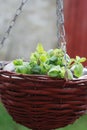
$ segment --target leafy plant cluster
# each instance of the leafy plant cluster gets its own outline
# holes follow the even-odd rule
[[[30,59],[30,61],[29,62],[25,62],[21,59],[17,59],[13,61],[13,62],[15,66],[15,70],[17,73],[26,74],[32,74],[47,75],[51,77],[65,78],[67,77],[69,79],[73,79],[73,77],[74,77],[78,78],[79,77],[83,74],[83,68],[84,68],[82,64],[82,62],[86,61],[86,58],[82,57],[81,59],[79,56],[76,56],[75,60],[74,58],[70,58],[68,54],[64,55],[64,53],[61,49],[55,48],[57,49],[51,49],[47,51],[45,51],[42,45],[43,44],[38,44],[35,52],[31,54]]]

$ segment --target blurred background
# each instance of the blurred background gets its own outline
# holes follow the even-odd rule
[[[29,56],[31,52],[35,50],[36,47],[38,42],[42,42],[46,50],[47,49],[56,47],[57,43],[56,30],[56,7],[56,0],[43,0],[28,0],[28,1],[25,6],[24,5],[23,11],[17,20],[15,25],[11,32],[10,36],[9,37],[6,41],[4,46],[0,51],[0,59],[5,60],[13,60],[11,59],[22,57],[26,59],[29,59]],[[21,2],[21,0],[17,0],[13,1],[9,0],[0,0],[0,36],[3,37],[5,31],[8,27],[10,23],[10,22],[14,15]]]
[[[0,60],[12,60],[17,58],[21,58],[28,59],[31,52],[35,50],[36,47],[38,42],[41,42],[46,50],[57,47],[57,41],[56,30],[57,32],[56,23],[56,0],[29,0],[25,6],[24,6],[22,14],[21,14],[17,20],[15,25],[12,30],[9,37],[5,42],[4,46],[0,50]],[[87,0],[64,0],[64,6],[65,22],[66,36],[67,46],[67,50],[69,54],[71,57],[75,57],[76,55],[83,56],[87,57],[87,49],[86,45],[87,39]],[[14,0],[16,1],[8,0],[0,0],[0,38],[2,38],[10,23],[10,22],[14,15],[21,2],[21,0]],[[0,130],[30,130],[26,128],[25,127],[15,123],[7,112],[2,104],[0,102]],[[87,115],[85,115],[82,117],[73,124],[68,126],[67,127],[58,129],[59,130],[87,130]]]

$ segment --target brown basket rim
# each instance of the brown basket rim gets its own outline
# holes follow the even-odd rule
[[[20,77],[22,80],[23,78],[27,79],[31,78],[38,81],[39,80],[40,81],[41,80],[45,80],[43,81],[48,80],[49,83],[49,80],[54,81],[63,81],[64,83],[64,81],[68,84],[73,84],[73,83],[77,84],[82,83],[86,83],[87,81],[87,79],[75,79],[71,80],[62,78],[56,78],[47,76],[49,75],[45,75],[31,74],[21,74],[14,72],[7,71],[1,70],[0,71],[0,75],[1,75],[5,76],[4,75],[9,76],[5,78],[7,78],[11,77],[10,78],[13,76],[16,78],[14,79],[19,79],[15,77]]]

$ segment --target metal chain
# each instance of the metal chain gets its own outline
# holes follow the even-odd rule
[[[56,4],[57,8],[56,6],[57,21],[57,31],[58,43],[58,47],[62,49],[64,53],[64,57],[66,62],[65,63],[65,71],[66,69],[65,74],[65,78],[67,81],[68,77],[67,64],[67,59],[66,55],[67,51],[66,53],[66,47],[65,34],[64,20],[63,6],[63,0],[56,0]]]
[[[66,54],[66,47],[65,34],[64,20],[63,6],[63,0],[56,0],[56,7],[57,21],[57,32],[58,44],[58,48],[62,48],[62,49]]]
[[[17,9],[15,14],[7,30],[8,31],[6,31],[4,36],[0,42],[1,46],[2,44],[2,47],[5,41],[8,37],[14,25],[15,24],[18,17],[21,13],[24,5],[25,5],[28,0],[22,0],[20,5],[18,9]]]

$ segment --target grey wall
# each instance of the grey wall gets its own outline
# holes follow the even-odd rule
[[[56,0],[28,0],[27,4],[24,6],[22,14],[18,18],[16,23],[10,34],[9,38],[6,40],[5,44],[1,50],[0,48],[0,60],[11,60],[17,58],[22,58],[28,59],[31,52],[34,51],[38,42],[41,42],[45,48],[47,50],[51,48],[53,48],[57,46],[56,27]],[[13,17],[15,13],[17,8],[19,7],[21,0],[0,0],[0,37],[2,38],[4,34],[4,33],[8,27],[10,22]]]

